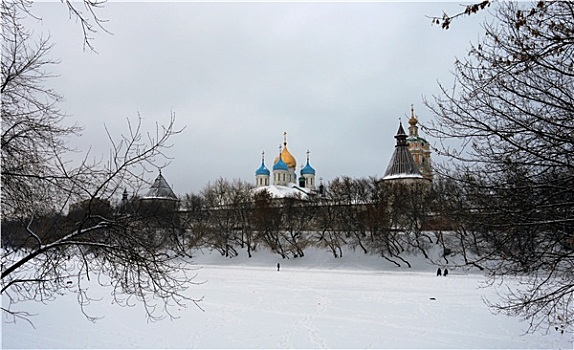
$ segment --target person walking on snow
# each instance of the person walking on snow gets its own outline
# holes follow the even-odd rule
[[[281,270],[280,269],[280,263],[277,263],[277,271]]]
[[[437,269],[437,271],[436,275],[439,276],[441,276],[442,275],[440,267]]]

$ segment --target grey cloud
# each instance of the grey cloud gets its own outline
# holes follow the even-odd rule
[[[101,142],[104,122],[117,132],[125,129],[125,117],[135,118],[140,111],[147,127],[169,120],[170,109],[175,112],[178,124],[187,126],[185,132],[173,139],[174,147],[169,151],[175,160],[162,172],[178,194],[197,191],[219,177],[253,180],[255,169],[259,166],[261,150],[265,150],[267,166],[271,166],[284,131],[289,132],[289,148],[300,164],[304,162],[306,149],[311,149],[311,161],[319,177],[329,180],[340,175],[359,176],[382,175],[391,156],[399,117],[408,116],[412,102],[422,122],[430,117],[422,105],[422,97],[438,92],[436,80],[450,81],[454,57],[464,55],[469,42],[478,38],[480,17],[469,18],[448,32],[432,26],[426,16],[461,9],[456,3],[157,3],[107,3],[100,14],[111,21],[105,27],[114,34],[98,33],[94,42],[98,54],[82,51],[80,28],[67,18],[66,9],[59,3],[35,4],[34,9],[44,17],[44,23],[36,24],[38,31],[49,29],[56,44],[53,54],[62,59],[54,87],[67,98],[62,108],[87,129],[77,146],[85,149],[94,144],[94,152],[106,153],[106,145]]]

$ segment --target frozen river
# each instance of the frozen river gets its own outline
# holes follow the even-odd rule
[[[19,305],[38,315],[32,318],[35,329],[25,322],[14,324],[2,323],[2,348],[425,348],[537,348],[553,348],[572,349],[572,336],[558,333],[523,335],[528,325],[516,318],[493,314],[484,304],[483,297],[496,297],[492,289],[479,288],[480,275],[452,271],[448,277],[435,277],[432,266],[409,269],[382,267],[374,257],[334,259],[327,255],[281,261],[281,272],[276,270],[277,257],[270,255],[252,259],[227,259],[211,255],[197,258],[199,267],[197,280],[207,282],[189,289],[194,297],[203,297],[203,312],[194,306],[174,310],[179,319],[147,323],[142,306],[123,308],[111,304],[108,291],[100,291],[104,299],[89,306],[88,310],[95,316],[105,316],[94,324],[83,318],[73,295],[62,297],[45,305],[37,303]]]

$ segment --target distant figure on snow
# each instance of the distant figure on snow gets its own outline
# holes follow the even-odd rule
[[[277,271],[281,270],[280,269],[280,263],[277,263]]]
[[[445,278],[448,274],[448,269],[446,268],[445,267],[443,276],[445,276]]]
[[[443,275],[442,274],[442,272],[440,268],[438,268],[437,271],[436,275],[439,276]]]

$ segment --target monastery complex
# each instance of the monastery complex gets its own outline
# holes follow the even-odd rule
[[[431,163],[431,154],[429,142],[418,134],[418,120],[415,115],[413,107],[411,105],[411,116],[409,120],[408,136],[405,132],[401,122],[396,136],[396,146],[383,178],[382,181],[393,181],[430,183],[433,177]],[[318,191],[316,176],[316,170],[311,166],[308,151],[306,157],[306,163],[299,172],[299,177],[297,177],[297,163],[295,157],[288,151],[286,133],[284,133],[283,144],[278,155],[274,160],[271,172],[265,165],[265,154],[263,153],[260,167],[255,172],[255,183],[257,191],[266,190],[275,197],[283,197],[293,195],[307,195]]]
[[[322,192],[322,184],[317,184],[316,170],[310,165],[310,152],[306,151],[306,162],[297,173],[297,162],[295,158],[290,152],[287,146],[287,132],[283,133],[283,143],[278,154],[275,158],[270,171],[265,164],[265,155],[263,151],[260,165],[255,172],[255,191],[266,191],[275,198],[282,198],[296,196],[302,198]],[[395,148],[386,170],[380,181],[387,181],[391,182],[431,184],[433,177],[430,146],[429,142],[420,136],[418,130],[418,120],[414,113],[414,109],[411,105],[411,116],[408,122],[409,126],[407,136],[401,122],[395,137]],[[160,172],[149,191],[142,199],[163,199],[178,200],[176,196]],[[127,199],[127,193],[124,193],[123,200]]]

